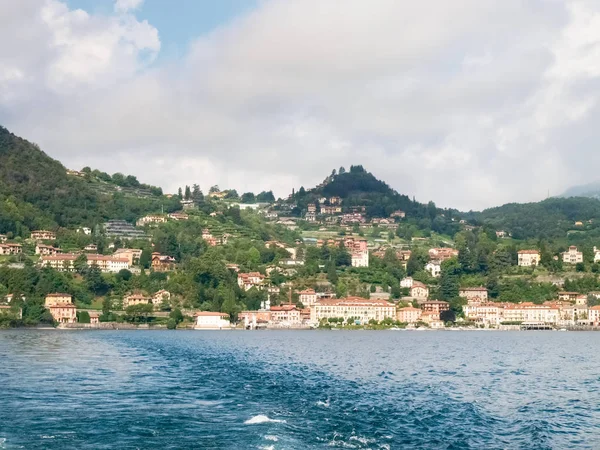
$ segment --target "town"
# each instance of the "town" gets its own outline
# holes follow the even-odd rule
[[[135,221],[113,219],[97,225],[34,230],[25,236],[8,233],[0,235],[0,268],[11,271],[31,269],[55,277],[54,285],[71,285],[70,291],[45,290],[42,304],[54,326],[65,328],[109,328],[117,326],[255,330],[264,329],[366,328],[381,329],[600,329],[600,289],[564,290],[571,280],[546,269],[559,265],[562,272],[571,270],[571,276],[586,276],[586,263],[594,274],[600,260],[600,250],[595,246],[584,251],[573,245],[551,256],[545,248],[517,247],[513,244],[503,270],[517,279],[539,272],[546,277],[544,298],[503,300],[495,291],[493,276],[468,275],[466,254],[473,249],[458,240],[462,237],[494,240],[494,253],[487,256],[498,259],[507,250],[501,243],[513,240],[510,232],[489,229],[463,218],[441,216],[458,237],[453,240],[431,233],[422,233],[412,225],[410,213],[396,208],[383,217],[367,214],[367,205],[346,204],[342,197],[293,193],[286,199],[275,200],[272,195],[245,194],[241,197],[213,186],[205,197],[197,186],[164,197],[174,205],[171,211],[138,216]],[[0,277],[0,315],[23,320],[23,304],[30,293],[2,285]],[[217,251],[211,267],[196,269],[193,256],[207,257]],[[195,280],[187,291],[179,284],[191,270],[196,270]],[[68,177],[85,178],[89,173],[69,170]],[[244,220],[257,222],[257,231],[241,225]],[[332,174],[316,190],[339,178]],[[460,278],[452,275],[459,266],[465,274]],[[190,301],[188,292],[197,292],[198,300]],[[575,229],[586,226],[581,220],[572,224]],[[88,293],[77,287],[84,283]],[[223,273],[211,274],[222,266]],[[182,248],[192,246],[187,255]]]

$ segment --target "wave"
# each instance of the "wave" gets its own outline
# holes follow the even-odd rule
[[[255,424],[270,423],[286,423],[286,420],[272,419],[265,415],[257,415],[245,421],[244,424],[251,425]]]

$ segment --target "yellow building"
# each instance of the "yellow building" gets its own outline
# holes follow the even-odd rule
[[[381,300],[374,300],[357,297],[348,297],[339,299],[321,299],[314,304],[311,309],[311,322],[318,323],[321,319],[338,318],[342,318],[347,319],[351,317],[363,324],[367,323],[371,320],[381,321],[387,318],[396,320],[396,309],[395,305],[389,302]]]

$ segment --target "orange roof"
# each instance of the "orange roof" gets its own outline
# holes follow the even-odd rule
[[[49,293],[51,294],[47,294],[46,297],[72,297],[71,294],[65,293]]]
[[[520,250],[519,249],[518,254],[539,254],[539,251],[537,250]]]

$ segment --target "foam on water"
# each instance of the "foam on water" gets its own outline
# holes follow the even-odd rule
[[[428,450],[443,448],[481,448],[600,449],[600,392],[596,363],[581,356],[581,349],[600,344],[600,333],[456,333],[300,332],[287,331],[263,333],[124,332],[72,333],[0,330],[0,435],[0,448],[24,448],[31,450],[133,448],[142,441],[144,448],[283,448],[291,450],[326,448],[380,449],[413,448]],[[11,424],[9,436],[1,424]]]
[[[259,424],[266,423],[286,423],[286,420],[272,419],[265,415],[257,415],[245,421],[244,424],[249,425]]]

